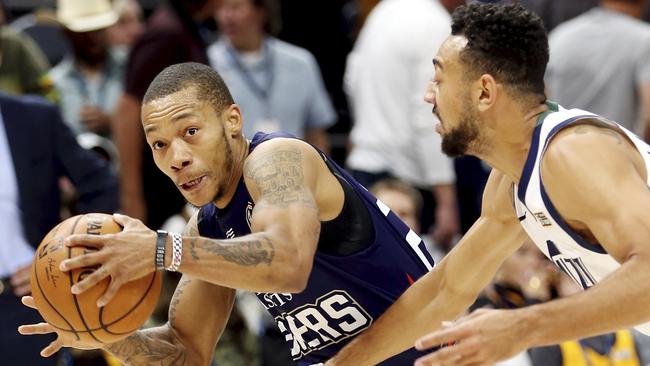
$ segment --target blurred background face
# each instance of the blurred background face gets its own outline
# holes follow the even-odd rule
[[[107,30],[109,43],[114,46],[132,46],[143,31],[144,27],[142,20],[142,10],[139,4],[136,0],[122,0],[118,5],[119,17],[118,22]]]
[[[72,45],[76,59],[79,60],[88,65],[94,66],[104,62],[107,56],[107,50],[108,42],[106,29],[102,29],[94,31],[79,33],[77,32],[67,31],[68,37]]]
[[[264,24],[265,18],[264,11],[253,4],[253,0],[222,0],[216,11],[216,18],[220,31],[225,35],[236,48],[243,46],[247,46],[250,42],[264,34]]]
[[[419,222],[417,216],[417,210],[415,202],[406,194],[397,190],[383,189],[374,193],[377,199],[381,200],[385,204],[406,224],[414,231],[417,233],[419,232]]]

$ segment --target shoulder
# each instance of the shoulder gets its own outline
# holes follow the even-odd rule
[[[267,140],[259,144],[246,159],[244,169],[254,163],[264,161],[273,164],[281,162],[296,161],[302,161],[315,159],[319,157],[319,154],[313,146],[299,139],[279,137]]]
[[[9,105],[23,112],[44,112],[42,111],[55,112],[58,110],[56,105],[43,97],[36,95],[26,95],[16,96],[0,93],[0,103],[4,106]]]
[[[564,128],[553,136],[547,145],[542,160],[542,169],[565,175],[573,176],[578,172],[592,168],[583,169],[588,163],[600,161],[602,163],[629,159],[629,150],[633,146],[622,131],[618,130],[616,126],[610,122],[595,118],[588,118],[579,123]]]
[[[281,61],[290,62],[295,65],[309,66],[316,65],[316,60],[312,53],[306,49],[272,37],[269,37],[268,41],[269,45],[278,57],[282,59]]]

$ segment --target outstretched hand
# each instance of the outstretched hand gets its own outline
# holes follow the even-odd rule
[[[41,357],[49,357],[59,351],[63,347],[70,347],[87,350],[97,348],[92,346],[84,344],[73,339],[72,336],[61,331],[59,331],[47,322],[42,322],[37,324],[23,325],[19,326],[18,329],[19,333],[23,335],[32,335],[57,333],[57,338],[53,341],[40,352]],[[21,300],[24,305],[36,310],[36,306],[33,297],[29,296],[23,296]]]
[[[467,365],[491,365],[498,361],[510,358],[527,348],[524,342],[525,337],[521,334],[519,324],[514,311],[506,310],[496,310],[480,309],[454,322],[443,322],[443,328],[419,339],[414,346],[419,350],[425,350],[442,345],[449,345],[416,360],[415,366],[427,366],[450,365],[462,366]]]
[[[97,249],[95,251],[60,262],[60,270],[65,271],[86,267],[98,267],[95,271],[73,286],[71,291],[75,294],[79,294],[89,289],[106,278],[110,276],[110,283],[106,291],[97,301],[98,306],[104,306],[111,300],[121,286],[126,283],[145,276],[156,270],[154,260],[157,235],[140,221],[120,214],[113,214],[114,220],[124,228],[121,232],[113,234],[95,235],[72,235],[65,239],[65,245],[71,247],[79,246]]]

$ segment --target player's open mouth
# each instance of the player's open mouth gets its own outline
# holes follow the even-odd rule
[[[196,189],[205,181],[206,177],[207,176],[202,176],[197,178],[196,178],[186,183],[180,185],[181,188],[186,191],[191,191]]]

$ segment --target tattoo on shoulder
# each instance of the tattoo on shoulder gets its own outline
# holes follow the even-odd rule
[[[273,152],[265,156],[260,157],[247,161],[244,170],[245,176],[253,181],[266,202],[277,206],[284,207],[296,203],[306,205],[311,207],[315,207],[313,199],[304,185],[304,175],[302,165],[302,155],[300,151],[296,149],[287,149]]]
[[[585,134],[589,132],[597,132],[602,135],[610,136],[616,139],[618,145],[623,143],[621,135],[615,131],[608,127],[601,127],[596,125],[582,124],[577,126],[574,130],[574,134]],[[609,123],[601,122],[604,124],[610,125]]]
[[[244,266],[256,266],[259,264],[264,264],[271,265],[273,259],[275,255],[275,249],[273,244],[269,238],[265,235],[259,235],[256,239],[242,240],[230,240],[226,242],[217,240],[205,239],[201,239],[191,244],[205,251],[219,255],[227,261]]]

